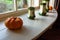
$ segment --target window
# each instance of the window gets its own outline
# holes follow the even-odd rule
[[[27,6],[27,0],[0,0],[0,13],[8,11],[16,10],[17,9],[26,8]]]
[[[50,0],[50,1],[49,5],[53,7],[54,9],[54,1],[56,0]]]
[[[22,8],[26,8],[27,6],[27,0],[17,0],[17,3],[18,9]]]
[[[17,0],[17,7],[18,9],[23,8],[23,0]]]
[[[31,4],[31,0],[0,0],[0,13],[6,12],[15,11],[19,9],[26,8],[30,6]],[[36,7],[34,6],[39,6],[39,0],[35,1],[37,0],[32,0],[33,2],[33,6]],[[37,4],[36,5],[36,3],[37,3]]]
[[[39,6],[39,0],[34,0],[34,7]]]
[[[34,7],[39,6],[39,1],[41,0],[27,0],[28,4],[28,7],[32,6],[31,5],[31,3]],[[33,3],[32,4],[32,2],[33,2]]]
[[[15,10],[14,9],[13,7],[15,6],[13,6],[14,4],[12,0],[0,0],[0,13],[7,11]]]

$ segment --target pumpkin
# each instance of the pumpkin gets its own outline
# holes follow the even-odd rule
[[[21,28],[23,24],[23,20],[21,18],[15,17],[9,17],[11,18],[7,18],[5,21],[5,26],[9,29],[14,29],[12,30],[19,29]]]
[[[54,8],[51,6],[49,6],[49,10],[52,10]]]

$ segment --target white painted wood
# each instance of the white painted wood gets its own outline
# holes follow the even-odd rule
[[[51,26],[52,22],[53,24],[57,18],[57,12],[51,13],[46,14],[49,16],[41,16],[38,14],[39,12],[40,11],[36,11],[36,16],[35,20],[32,20],[28,19],[27,14],[19,16],[17,16],[23,19],[23,26],[21,30],[15,32],[7,29],[4,24],[4,20],[3,22],[0,22],[0,40],[31,40],[36,38],[40,35],[46,30],[50,27],[48,26]]]
[[[17,0],[14,0],[14,10],[17,11]]]

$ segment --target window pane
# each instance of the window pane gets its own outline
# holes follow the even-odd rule
[[[28,7],[32,6],[36,7],[37,6],[39,6],[39,0],[27,0],[28,6]],[[32,2],[32,5],[31,4]]]
[[[49,5],[53,7],[54,7],[54,0],[50,0],[50,1]]]
[[[34,0],[34,7],[39,6],[39,0]]]
[[[23,6],[24,8],[27,7],[28,4],[27,3],[28,0],[23,0]]]
[[[14,10],[14,4],[13,0],[0,0],[0,13],[3,12]]]
[[[27,0],[27,3],[28,3],[28,7],[30,7],[31,6],[31,4],[32,3],[31,0]],[[33,0],[32,0],[33,1]]]
[[[17,3],[18,9],[22,8],[26,8],[27,6],[27,0],[17,0]]]

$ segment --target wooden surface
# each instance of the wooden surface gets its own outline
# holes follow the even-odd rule
[[[9,30],[5,27],[4,22],[5,21],[0,22],[0,40],[32,40],[33,39],[34,40],[35,39],[43,33],[48,29],[50,28],[48,27],[52,26],[50,25],[54,23],[57,18],[57,12],[56,11],[49,13],[51,12],[47,13],[47,16],[41,16],[39,15],[39,11],[37,11],[35,12],[36,16],[35,20],[32,20],[28,19],[28,15],[26,14],[19,16],[17,16],[23,19],[23,26],[20,30],[14,31]]]

